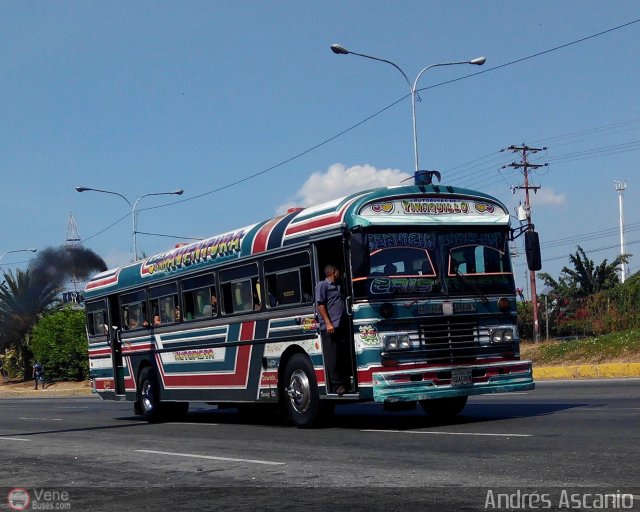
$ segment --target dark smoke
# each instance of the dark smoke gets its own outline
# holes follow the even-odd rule
[[[107,266],[102,258],[91,250],[81,247],[51,247],[37,252],[37,257],[30,262],[29,268],[35,279],[42,284],[53,284],[60,285],[69,279],[74,278],[81,280],[87,278],[96,271],[102,271],[107,270]]]

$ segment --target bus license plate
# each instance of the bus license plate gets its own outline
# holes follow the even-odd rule
[[[452,371],[451,386],[460,386],[471,385],[473,384],[472,375],[472,369],[468,368],[469,369],[458,369]]]

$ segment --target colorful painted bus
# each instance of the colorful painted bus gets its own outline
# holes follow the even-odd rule
[[[418,403],[430,415],[445,417],[460,413],[471,395],[533,389],[532,363],[520,359],[515,286],[508,243],[514,236],[507,207],[491,196],[470,190],[429,183],[362,191],[312,208],[293,209],[281,216],[180,247],[95,276],[86,285],[85,299],[91,380],[95,391],[104,399],[133,401],[136,412],[151,421],[187,413],[189,401],[260,410],[260,403],[280,408],[297,427],[310,427],[339,404],[374,400],[390,410],[414,408]],[[325,277],[323,270],[328,263],[339,266],[349,319],[351,388],[339,397],[328,380],[314,302],[314,286]]]

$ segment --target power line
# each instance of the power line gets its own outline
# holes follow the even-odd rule
[[[158,233],[153,233],[137,231],[136,233],[142,235],[170,238],[184,240],[191,240],[196,241],[203,240],[202,238],[190,237],[175,235],[162,234]]]
[[[270,167],[238,180],[204,193],[177,201],[149,207],[140,210],[152,210],[183,203],[197,199],[242,183],[264,174],[293,161],[310,152],[334,140],[358,127],[381,114],[387,110],[395,106],[412,94],[408,93],[389,105],[381,109],[359,122],[331,137],[297,154]],[[494,71],[554,52],[621,29],[640,22],[640,18],[628,22],[602,31],[552,48],[499,65],[480,71],[418,89],[424,91]]]
[[[276,164],[245,177],[209,191],[187,198],[180,200],[140,209],[139,211],[157,209],[184,203],[195,200],[240,184],[265,174],[291,162],[323,146],[362,125],[397,105],[412,94],[409,93],[353,125],[330,137]],[[418,91],[424,91],[470,78],[483,74],[491,72],[529,60],[584,42],[627,27],[640,22],[640,18],[558,46],[539,52],[499,65],[477,72],[422,88]],[[112,227],[126,217],[124,217],[111,225],[86,238],[85,241],[95,237]]]

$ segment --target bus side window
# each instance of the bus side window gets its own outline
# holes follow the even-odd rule
[[[87,329],[89,336],[102,336],[107,333],[104,328],[107,316],[106,313],[106,304],[104,300],[86,304],[87,318]]]
[[[199,320],[217,315],[217,303],[215,281],[215,276],[211,273],[201,275],[182,280],[182,296],[184,309],[182,313],[185,320]]]
[[[258,267],[256,263],[252,263],[243,266],[221,272],[219,276],[222,302],[222,312],[226,315],[254,311],[261,308],[261,290],[259,286],[258,273]]]
[[[140,290],[125,294],[120,297],[122,326],[121,327],[125,330],[137,329],[145,327],[149,327],[149,319],[147,315],[146,291]]]
[[[179,321],[179,314],[177,311],[178,306],[177,283],[173,282],[159,286],[153,287],[149,289],[149,295],[151,307],[151,320],[154,326],[174,323]]]
[[[290,255],[266,260],[264,264],[265,274],[267,305],[270,308],[300,304],[307,304],[313,301],[313,285],[311,277],[310,256],[306,251]]]

